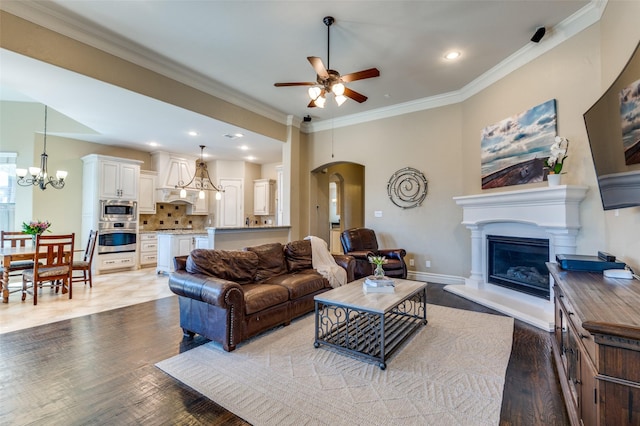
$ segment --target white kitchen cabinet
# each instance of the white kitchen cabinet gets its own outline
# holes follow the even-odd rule
[[[195,241],[197,237],[204,237],[208,234],[196,234],[192,233],[188,234],[159,233],[157,236],[157,265],[156,269],[157,273],[170,273],[175,271],[173,260],[175,256],[189,255],[192,250],[196,247]]]
[[[157,235],[155,232],[141,232],[139,235],[139,263],[140,267],[155,265],[157,264],[157,254],[158,252]]]
[[[157,183],[157,172],[142,170],[140,171],[139,186],[138,211],[139,214],[156,214],[156,199],[155,195]]]
[[[128,252],[126,253],[115,253],[101,254],[96,256],[97,260],[95,266],[98,273],[111,270],[128,269],[137,267],[136,258],[136,252]]]
[[[260,179],[254,181],[254,216],[266,216],[275,214],[275,181],[270,179]]]
[[[99,194],[101,199],[111,199],[138,200],[139,165],[117,160],[115,161],[104,159],[100,159],[98,167],[99,173],[98,177],[99,181]]]
[[[195,249],[208,249],[209,247],[209,237],[207,236],[200,236],[200,235],[195,237]]]

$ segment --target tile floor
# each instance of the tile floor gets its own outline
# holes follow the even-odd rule
[[[67,319],[153,300],[173,295],[168,286],[168,275],[157,275],[154,268],[146,268],[141,270],[118,272],[93,276],[93,287],[79,283],[74,283],[73,290],[73,297],[70,301],[67,294],[56,293],[50,288],[42,289],[38,295],[38,304],[33,306],[33,296],[28,293],[25,302],[21,302],[21,291],[10,293],[9,304],[0,303],[0,334]],[[21,288],[21,282],[19,277],[14,277],[10,282],[10,289]]]

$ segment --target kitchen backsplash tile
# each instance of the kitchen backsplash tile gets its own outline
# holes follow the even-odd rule
[[[203,215],[187,215],[187,205],[183,204],[157,203],[156,208],[156,214],[141,214],[139,220],[139,225],[140,229],[148,231],[153,230],[177,228],[178,229],[187,229],[191,228],[197,230],[204,230],[209,216]]]

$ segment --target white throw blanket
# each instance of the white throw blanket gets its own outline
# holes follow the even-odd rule
[[[312,248],[312,266],[324,277],[329,281],[330,285],[334,288],[347,284],[347,275],[345,270],[337,264],[335,260],[328,250],[327,243],[321,238],[313,236],[307,236],[304,240],[310,240]]]

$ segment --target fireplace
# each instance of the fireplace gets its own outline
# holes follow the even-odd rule
[[[447,285],[444,289],[550,332],[554,329],[553,290],[545,265],[546,261],[555,261],[556,254],[576,254],[577,238],[580,227],[580,204],[586,195],[587,187],[579,186],[559,185],[554,187],[540,187],[511,191],[486,193],[453,198],[463,209],[463,224],[470,230],[471,268],[470,275],[464,279],[464,285]]]
[[[545,263],[549,258],[549,240],[545,239],[487,235],[488,253],[487,275],[489,283],[548,300],[550,299],[549,274]]]

